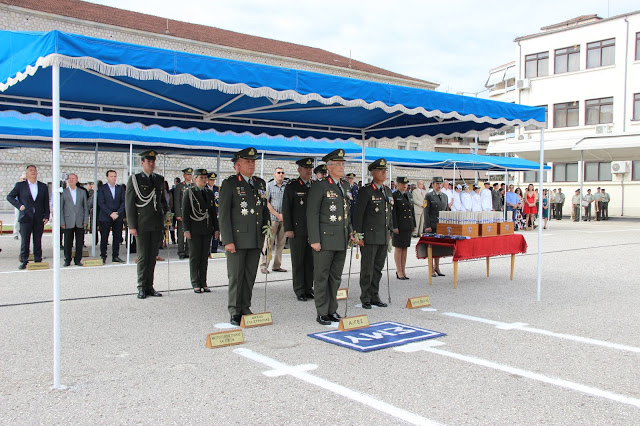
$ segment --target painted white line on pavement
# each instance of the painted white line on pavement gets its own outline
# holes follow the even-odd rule
[[[479,322],[494,325],[499,329],[508,330],[517,330],[544,335],[578,342],[588,344],[629,352],[640,353],[640,348],[626,345],[603,341],[585,337],[567,334],[559,333],[531,327],[527,327],[527,323],[505,323],[457,313],[445,312],[443,315]]]
[[[605,230],[595,230],[591,231],[585,230],[578,230],[577,232],[590,234],[595,233],[610,233],[621,232],[636,231],[640,231],[640,228],[629,228],[627,229],[623,228],[619,228],[621,229]]]
[[[435,348],[430,344],[423,342],[419,342],[406,345],[403,351],[400,347],[395,349],[399,351],[406,352],[424,351],[456,359],[477,365],[502,371],[511,374],[538,381],[571,390],[629,405],[640,407],[640,399],[634,398],[585,385],[561,379],[551,377],[509,366],[470,356],[463,355]]]
[[[325,389],[375,409],[396,418],[412,424],[421,425],[437,425],[438,423],[379,400],[371,396],[353,390],[313,375],[305,371],[301,371],[313,366],[314,365],[289,366],[274,359],[245,348],[234,349],[234,352],[254,361],[274,369],[263,373],[270,377],[286,374],[318,387]]]

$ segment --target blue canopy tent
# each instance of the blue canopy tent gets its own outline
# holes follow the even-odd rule
[[[182,127],[289,137],[343,139],[356,138],[362,141],[363,157],[367,139],[472,135],[509,126],[533,125],[540,127],[545,120],[544,108],[524,106],[297,70],[229,60],[129,44],[54,31],[43,33],[0,31],[0,110],[14,110],[21,113],[37,112],[52,117],[53,176],[59,176],[60,118],[104,121]],[[54,388],[60,388],[59,371],[60,265],[54,261]],[[54,211],[59,210],[59,185],[54,178]],[[54,216],[54,238],[59,238],[59,217]],[[54,244],[54,259],[59,259],[59,246]],[[541,275],[538,271],[538,299]],[[541,168],[543,161],[543,147],[541,147]]]

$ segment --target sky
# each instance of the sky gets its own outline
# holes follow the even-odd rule
[[[86,0],[91,2],[177,20],[199,24],[323,49],[398,73],[440,84],[439,91],[484,97],[487,92],[482,92],[490,69],[515,59],[516,48],[513,40],[517,37],[538,32],[541,27],[564,21],[582,15],[596,14],[603,18],[640,10],[638,0],[538,0],[534,1],[476,0],[433,1],[427,0],[325,0],[321,1],[289,0]]]

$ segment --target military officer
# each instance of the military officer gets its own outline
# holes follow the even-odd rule
[[[304,158],[297,161],[299,177],[291,181],[286,185],[283,198],[282,211],[285,235],[289,240],[291,255],[294,293],[299,301],[306,301],[313,298],[313,252],[308,241],[307,221],[306,216],[308,201],[307,203],[308,194],[312,185],[313,158]]]
[[[411,244],[411,237],[416,228],[416,224],[414,215],[413,204],[408,197],[409,191],[407,191],[409,181],[407,177],[397,176],[396,182],[397,191],[393,192],[393,212],[392,216],[393,232],[394,260],[396,265],[396,277],[400,280],[408,280],[405,269],[408,250]]]
[[[387,162],[383,157],[372,162],[368,167],[372,177],[372,182],[361,189],[356,203],[353,221],[354,232],[363,234],[363,238],[358,243],[362,248],[360,279],[361,294],[360,298],[363,309],[371,309],[372,305],[380,307],[387,307],[387,304],[381,301],[379,295],[379,285],[386,258],[389,241],[391,237],[392,224],[393,196],[391,189],[384,184],[387,176]]]
[[[336,311],[338,306],[336,298],[346,257],[347,244],[349,240],[352,229],[349,218],[349,211],[348,184],[341,179],[344,175],[344,149],[337,149],[323,157],[327,167],[329,176],[313,184],[308,194],[307,217],[308,239],[313,250],[315,303],[317,312],[317,322],[324,325],[328,325],[332,322],[339,322],[339,316]]]
[[[219,187],[215,183],[217,177],[216,173],[212,172],[208,174],[208,181],[207,188],[213,192],[215,200],[216,212],[216,219],[219,205]],[[216,253],[218,249],[219,241],[219,237],[215,237],[217,238],[212,238],[211,243],[211,250],[210,248],[211,253]]]
[[[239,325],[242,315],[250,314],[251,298],[261,252],[264,243],[263,226],[270,226],[270,215],[267,208],[266,193],[266,182],[260,178],[253,176],[257,152],[255,148],[249,147],[235,153],[233,159],[235,174],[224,180],[221,184],[219,202],[219,222],[221,233],[221,240],[225,247],[229,282],[228,299],[228,309],[231,316],[231,325]]]
[[[355,173],[347,173],[347,179],[350,189],[351,198],[350,205],[350,215],[352,221],[353,219],[353,215],[358,194],[359,189],[357,184],[355,182],[356,177]]]
[[[182,170],[184,179],[184,181],[176,185],[174,192],[174,213],[177,223],[178,253],[179,259],[184,259],[189,257],[189,248],[187,244],[185,244],[184,231],[182,221],[183,217],[182,212],[183,199],[185,191],[192,186],[193,168],[186,168]]]
[[[326,164],[321,164],[316,167],[313,171],[316,177],[316,180],[321,180],[327,177],[328,171]]]
[[[182,203],[182,223],[185,237],[189,246],[189,262],[191,283],[195,293],[210,292],[207,283],[207,270],[212,236],[217,239],[219,230],[215,201],[215,197],[212,191],[206,187],[208,176],[207,169],[196,169],[194,173],[194,184],[184,192]]]
[[[446,210],[448,203],[447,195],[441,191],[443,182],[443,177],[433,177],[433,191],[429,192],[425,197],[424,226],[424,230],[428,233],[437,232],[436,228],[439,221],[439,212]],[[433,269],[433,276],[444,276],[439,269],[439,262],[440,258],[438,254],[443,255],[434,246]]]
[[[138,298],[143,299],[147,296],[159,297],[163,295],[156,291],[153,286],[154,273],[156,262],[156,252],[163,236],[164,224],[164,215],[168,210],[168,204],[163,194],[164,186],[164,177],[154,173],[157,154],[153,149],[140,153],[143,172],[131,175],[126,186],[125,199],[125,208],[130,234],[136,238],[137,252]]]

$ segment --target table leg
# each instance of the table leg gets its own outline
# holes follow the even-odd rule
[[[513,280],[514,269],[515,261],[515,254],[511,254],[511,271],[510,280]]]
[[[486,257],[486,271],[487,277],[489,277],[490,265],[490,257]]]
[[[432,281],[433,267],[432,263],[433,259],[432,250],[432,246],[428,244],[428,265],[429,285],[432,285]]]
[[[457,287],[458,266],[458,261],[454,261],[453,263],[454,273],[454,289],[458,288]]]

